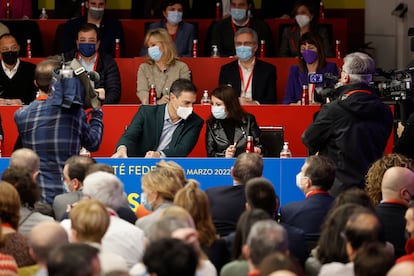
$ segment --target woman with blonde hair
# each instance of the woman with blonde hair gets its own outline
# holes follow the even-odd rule
[[[183,208],[189,212],[194,221],[197,230],[199,234],[199,240],[201,248],[215,266],[218,272],[221,268],[221,267],[228,262],[230,258],[230,254],[226,246],[226,242],[220,239],[214,226],[210,209],[210,205],[206,193],[199,188],[199,184],[194,180],[190,179],[184,188],[178,191],[174,199],[174,204]]]
[[[149,92],[151,85],[155,85],[157,96],[157,104],[163,104],[169,101],[169,89],[174,81],[180,78],[189,79],[190,81],[190,71],[187,65],[183,62],[178,60],[176,49],[171,37],[165,29],[161,28],[148,30],[144,42],[144,46],[147,47],[147,58],[146,62],[140,65],[138,70],[137,85],[137,95],[142,104],[149,104]]]

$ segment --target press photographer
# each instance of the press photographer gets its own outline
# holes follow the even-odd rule
[[[73,155],[78,155],[82,146],[92,152],[98,150],[102,140],[103,128],[102,118],[103,114],[100,107],[100,103],[87,114],[83,110],[84,90],[90,91],[90,86],[84,88],[79,78],[75,73],[71,79],[68,75],[57,78],[52,81],[53,71],[58,70],[60,76],[61,61],[55,57],[46,59],[38,64],[35,71],[35,84],[39,88],[36,100],[29,105],[17,110],[14,117],[23,147],[33,149],[40,156],[40,171],[37,181],[41,191],[41,201],[48,204],[52,204],[54,197],[64,192],[64,185],[61,178],[66,160]],[[69,95],[78,95],[78,103],[63,104],[63,98]],[[75,69],[78,73],[83,70]]]

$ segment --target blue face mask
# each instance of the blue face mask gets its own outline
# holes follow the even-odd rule
[[[178,25],[182,20],[183,13],[178,11],[168,11],[167,14],[167,19],[170,24],[176,26],[174,25]]]
[[[318,58],[318,53],[316,51],[310,50],[305,50],[301,52],[302,56],[303,56],[304,60],[307,64],[313,64]]]
[[[86,57],[90,57],[94,55],[96,51],[96,44],[94,43],[79,43],[79,51],[82,56]]]
[[[246,18],[247,11],[245,9],[241,9],[231,8],[231,10],[230,10],[232,18],[236,21],[240,21]]]
[[[141,202],[140,204],[144,206],[148,211],[152,211],[152,207],[148,201],[147,202],[147,197],[146,193],[141,193]]]
[[[212,114],[214,118],[219,119],[225,119],[227,117],[227,113],[224,106],[212,106],[211,109]]]
[[[243,61],[247,61],[248,60],[252,57],[253,53],[252,51],[252,47],[246,46],[240,46],[236,47],[236,54],[239,59]]]
[[[152,60],[153,59],[155,61],[159,61],[162,55],[162,53],[157,45],[153,46],[148,48],[148,54]]]

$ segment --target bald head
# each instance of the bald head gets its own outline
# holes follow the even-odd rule
[[[29,236],[29,241],[32,253],[34,257],[39,265],[46,265],[47,259],[49,252],[56,247],[60,246],[69,242],[67,233],[63,227],[57,222],[53,221],[46,221],[38,224],[34,227],[32,229]]]
[[[39,172],[40,161],[39,157],[36,152],[30,149],[26,148],[22,148],[13,152],[10,158],[9,166],[12,167],[22,168],[26,168],[30,170],[32,174],[33,175],[37,174],[38,170]]]
[[[403,200],[408,203],[414,194],[414,172],[407,168],[403,167],[392,167],[387,169],[383,177],[381,185],[382,197],[386,200],[392,199],[393,200]]]
[[[414,262],[408,261],[404,261],[393,266],[386,275],[389,276],[410,276],[414,275]]]

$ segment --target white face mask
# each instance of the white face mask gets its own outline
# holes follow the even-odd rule
[[[214,118],[219,119],[225,119],[227,116],[228,115],[226,111],[224,106],[212,106],[211,109],[212,114]]]
[[[304,14],[300,15],[296,15],[295,18],[296,21],[300,28],[301,28],[309,24],[311,20],[309,16]]]
[[[70,188],[69,187],[69,183],[68,183],[65,181],[63,181],[63,184],[65,192],[67,193],[71,192]]]
[[[181,118],[185,120],[191,115],[193,111],[193,107],[183,107],[179,106],[177,109],[177,115]]]
[[[296,176],[296,185],[300,190],[304,190],[303,189],[305,185],[303,184],[302,183],[302,179],[304,178],[302,174],[302,172],[299,172]]]

